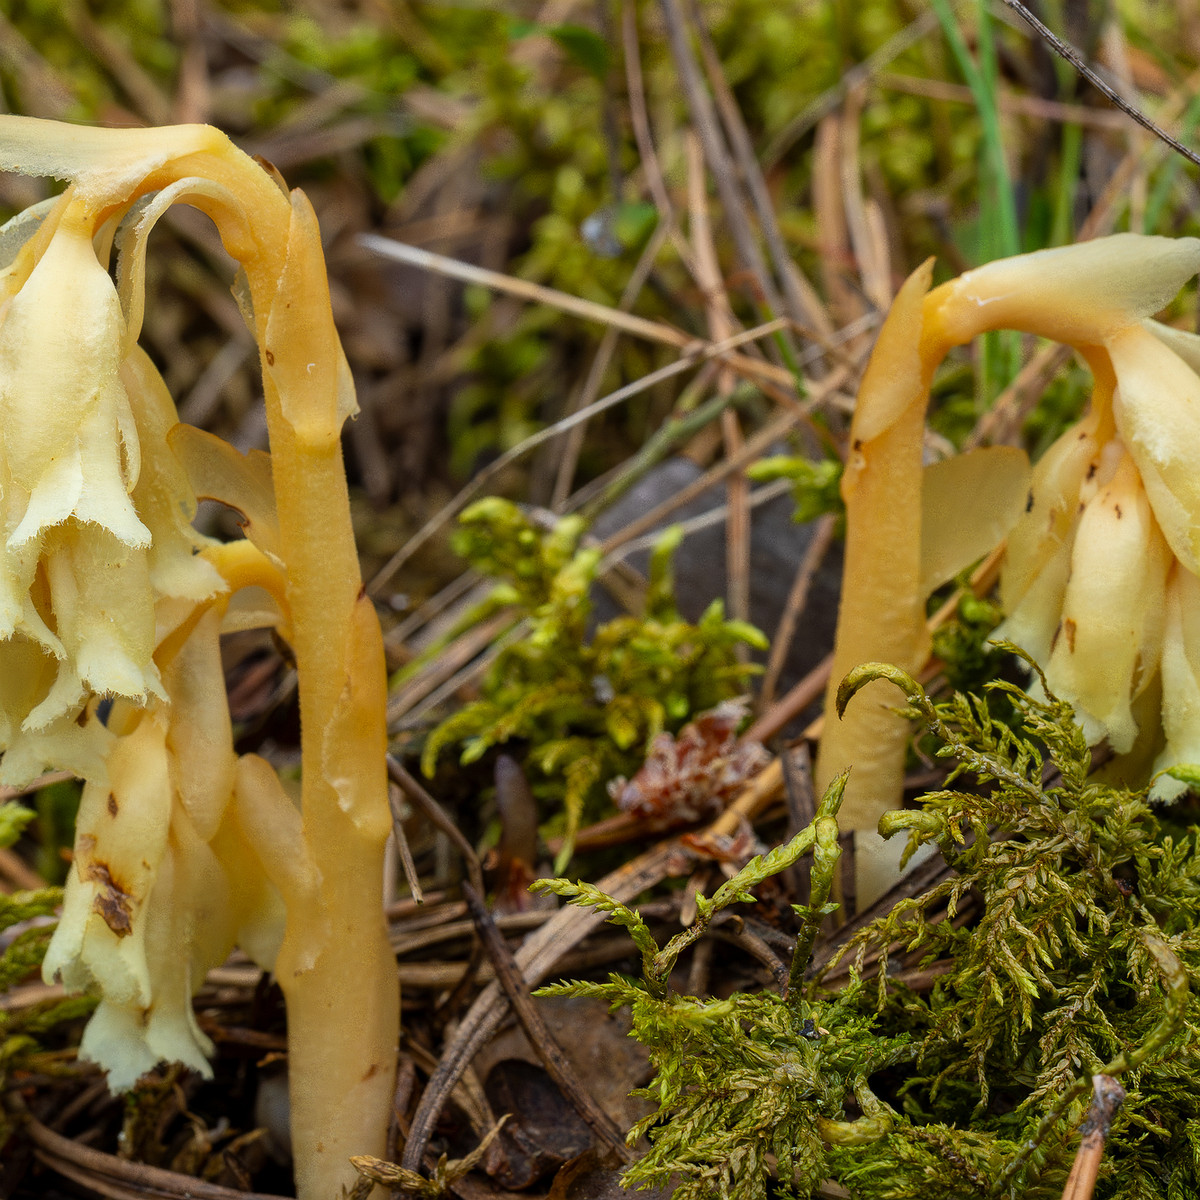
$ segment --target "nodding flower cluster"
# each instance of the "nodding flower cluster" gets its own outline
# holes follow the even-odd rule
[[[66,191],[12,219],[0,236],[0,782],[23,785],[47,769],[68,769],[85,780],[62,918],[45,958],[45,976],[100,995],[80,1051],[104,1067],[114,1091],[128,1088],[162,1059],[209,1073],[211,1046],[192,1015],[191,994],[236,944],[279,978],[288,1006],[293,1138],[300,1196],[328,1197],[355,1180],[350,1153],[384,1153],[400,1002],[381,907],[383,848],[390,826],[386,796],[384,664],[378,622],[361,589],[340,452],[340,427],[354,409],[353,387],[332,320],[319,233],[308,200],[213,129],[93,130],[0,116],[0,168],[65,179]],[[234,290],[260,353],[272,454],[242,455],[215,437],[180,424],[168,388],[139,343],[149,236],[160,215],[182,201],[211,217],[240,269]],[[298,807],[264,759],[235,753],[219,650],[221,632],[267,626],[290,644],[297,660],[302,723],[302,797]],[[200,536],[191,526],[198,494],[223,501],[240,512],[247,537],[223,545]]]
[[[847,555],[827,724],[818,764],[818,787],[853,764],[841,818],[861,833],[859,895],[876,896],[894,880],[900,851],[871,834],[883,812],[900,804],[906,723],[894,713],[895,696],[882,681],[871,685],[838,722],[833,702],[842,675],[863,661],[885,661],[918,672],[929,653],[924,604],[933,588],[1007,538],[999,589],[1006,619],[998,634],[1024,648],[1042,668],[1050,690],[1072,703],[1090,744],[1107,743],[1117,756],[1116,770],[1133,783],[1180,764],[1200,761],[1200,338],[1152,321],[1200,268],[1200,241],[1123,234],[991,263],[929,291],[930,263],[917,270],[900,291],[882,330],[859,393],[843,490],[848,512]],[[933,372],[951,348],[997,328],[1019,330],[1071,346],[1087,364],[1095,381],[1089,409],[1045,454],[1030,474],[1018,451],[994,447],[923,467],[924,418]],[[1160,774],[1153,786],[1165,798],[1184,786]]]

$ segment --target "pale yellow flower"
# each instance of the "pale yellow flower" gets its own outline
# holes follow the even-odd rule
[[[204,1069],[207,1043],[191,1015],[190,995],[235,939],[264,965],[276,960],[288,1010],[292,1132],[298,1196],[323,1200],[352,1185],[351,1153],[383,1154],[392,1099],[399,1010],[397,979],[380,902],[385,843],[391,827],[386,779],[386,678],[379,622],[361,584],[341,452],[341,426],[355,410],[353,383],[334,327],[319,232],[308,200],[208,127],[98,131],[3,115],[0,119],[0,169],[56,177],[70,184],[62,198],[0,231],[0,664],[24,669],[20,682],[0,680],[0,775],[65,760],[88,777],[62,921],[46,959],[47,975],[99,991],[102,1000],[82,1044],[121,1088],[162,1058]],[[242,455],[176,423],[170,397],[136,344],[144,305],[144,252],[153,221],[174,202],[189,202],[212,219],[241,270],[235,294],[259,347],[272,458]],[[301,720],[301,810],[263,759],[233,757],[216,640],[225,619],[231,628],[274,624],[295,652]],[[240,511],[248,540],[210,547],[190,529],[194,488]],[[106,730],[97,723],[98,696],[114,697]],[[111,246],[116,245],[116,286],[109,276]]]
[[[167,434],[177,421],[173,402],[145,353],[130,341],[121,298],[94,244],[96,219],[89,206],[70,190],[43,215],[13,223],[0,317],[0,658],[17,654],[38,667],[0,691],[0,749],[7,749],[0,775],[6,783],[22,783],[51,762],[96,771],[96,755],[81,745],[63,759],[63,738],[92,696],[122,696],[141,704],[164,695],[154,654],[156,603],[163,597],[206,598],[223,586],[217,573],[195,552],[204,542],[189,525],[196,503],[183,470],[167,444]],[[69,735],[66,741],[96,740]]]
[[[951,347],[993,329],[1017,329],[1071,345],[1091,367],[1095,384],[1090,411],[1061,437],[1034,468],[1023,513],[1009,531],[1000,597],[1008,616],[1000,632],[1027,650],[1044,669],[1049,688],[1073,704],[1090,743],[1107,742],[1120,757],[1117,767],[1133,783],[1151,771],[1200,757],[1200,375],[1200,340],[1149,321],[1200,268],[1200,240],[1121,235],[988,264],[927,293],[928,263],[907,282],[888,317],[862,386],[851,432],[852,446],[843,489],[848,507],[847,563],[832,686],[859,661],[883,660],[917,671],[926,657],[922,559],[939,514],[921,513],[923,418],[933,371]],[[882,812],[899,804],[905,727],[877,686],[865,705],[857,698],[839,724],[830,703],[817,773],[821,786],[847,765],[854,766],[841,815],[862,830],[871,830]],[[942,520],[959,525],[987,493],[978,481],[941,497]],[[889,883],[883,855],[867,837],[870,883],[860,878],[859,893],[875,894]],[[1160,780],[1160,795],[1183,786]]]
[[[125,703],[115,709],[110,723],[118,728],[107,758],[107,781],[86,784],[77,821],[75,857],[67,883],[62,916],[44,960],[43,975],[72,989],[96,991],[102,998],[81,1043],[80,1055],[104,1067],[112,1090],[126,1090],[161,1061],[180,1062],[209,1077],[212,1045],[195,1022],[191,1000],[210,969],[221,964],[236,943],[269,971],[283,935],[284,912],[278,893],[269,883],[239,824],[236,794],[237,771],[218,643],[222,605],[206,607],[163,670],[169,701],[140,711]]]

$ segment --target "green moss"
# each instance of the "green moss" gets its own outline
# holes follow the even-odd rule
[[[458,745],[463,763],[477,760],[493,747],[513,741],[524,743],[523,762],[537,793],[549,800],[551,813],[561,811],[566,844],[561,861],[569,857],[571,840],[584,814],[596,816],[607,808],[605,782],[639,767],[651,739],[662,730],[676,731],[692,716],[742,692],[754,668],[738,662],[737,647],[743,643],[765,649],[763,635],[745,623],[726,619],[719,600],[694,624],[684,621],[675,604],[671,560],[679,533],[665,535],[653,557],[644,614],[614,618],[589,633],[590,589],[599,568],[599,549],[579,546],[584,524],[576,517],[563,518],[551,530],[537,529],[515,504],[493,497],[464,511],[454,546],[477,570],[499,581],[486,601],[469,616],[458,631],[503,610],[511,613],[514,625],[525,622],[525,636],[503,649],[483,682],[482,697],[448,718],[431,733],[422,753],[422,768],[431,775],[443,749]]]
[[[28,926],[9,938],[0,956],[0,993],[28,980],[40,967],[55,925],[38,920],[53,916],[62,899],[62,890],[56,886],[37,890],[0,894],[0,934],[28,922]],[[70,998],[0,1011],[0,1093],[4,1090],[14,1070],[25,1069],[44,1048],[43,1039],[61,1024],[87,1014],[95,1006],[95,1000],[88,997]],[[36,814],[14,800],[0,806],[0,847],[10,847]],[[15,1126],[0,1106],[0,1146],[4,1145]]]
[[[1119,1077],[1129,1095],[1109,1134],[1097,1200],[1141,1200],[1198,1195],[1200,1031],[1200,867],[1195,830],[1165,826],[1142,793],[1090,782],[1091,754],[1068,704],[1003,683],[935,705],[904,672],[872,663],[849,676],[838,700],[843,707],[869,679],[889,678],[904,691],[910,716],[924,724],[952,769],[945,788],[924,797],[919,807],[885,816],[880,831],[938,845],[952,869],[945,878],[852,936],[841,952],[853,965],[848,985],[829,992],[794,960],[789,995],[739,994],[718,1001],[676,996],[666,988],[663,957],[634,913],[581,885],[546,883],[545,888],[608,912],[629,928],[643,956],[644,980],[556,985],[550,992],[595,995],[632,1010],[634,1033],[650,1050],[656,1076],[646,1091],[659,1109],[632,1133],[650,1131],[652,1150],[627,1173],[631,1183],[679,1181],[676,1197],[760,1200],[767,1196],[809,1197],[824,1179],[844,1185],[856,1200],[966,1200],[969,1196],[1059,1200],[1095,1072]],[[836,849],[836,783],[811,828],[766,860],[757,859],[699,910],[707,920],[718,896],[727,904],[813,847],[813,900],[825,896]],[[889,978],[889,960],[900,953],[932,969],[933,982],[919,993]],[[797,958],[806,957],[814,927],[813,911],[801,908]],[[1010,723],[995,720],[990,707],[997,698],[1014,713]]]

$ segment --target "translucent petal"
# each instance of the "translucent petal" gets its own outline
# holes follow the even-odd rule
[[[163,671],[164,681],[172,702],[168,738],[175,787],[181,802],[199,837],[208,843],[215,835],[233,793],[235,769],[232,732],[218,638],[221,614],[210,608],[200,619],[191,635]]]
[[[1200,268],[1200,240],[1192,238],[1173,239],[1125,233],[992,262],[964,274],[930,294],[927,309],[932,334],[947,345],[963,344],[986,330],[1019,329],[1071,345],[1101,345],[1116,331],[1161,311]]]
[[[173,428],[168,438],[171,448],[183,466],[197,496],[225,504],[238,512],[246,537],[274,562],[281,563],[281,551],[270,455],[254,449],[244,454],[216,436],[182,423]]]
[[[73,514],[103,526],[130,545],[148,545],[151,536],[138,519],[128,493],[135,480],[137,454],[121,445],[133,437],[127,398],[118,374],[122,319],[115,289],[92,249],[90,229],[64,217],[44,253],[11,303],[0,327],[0,419],[7,472],[29,500],[17,527],[9,532],[9,546],[20,545]]]
[[[227,138],[208,125],[179,125],[156,128],[95,128],[30,117],[6,115],[0,117],[0,170],[28,175],[79,181],[78,194],[97,204],[125,197],[153,170],[171,161],[199,152],[228,153],[232,147]]]
[[[1200,379],[1178,355],[1139,325],[1112,338],[1106,345],[1119,381],[1114,401],[1114,414],[1120,437],[1136,462],[1161,529],[1176,556],[1192,573],[1200,573],[1200,472],[1195,464],[1200,463]]]
[[[1063,603],[1070,574],[1075,528],[1073,523],[1049,558],[1042,562],[1038,571],[1030,580],[1018,602],[1012,606],[1005,606],[1007,616],[993,635],[996,639],[1010,641],[1025,650],[1039,665],[1048,662],[1061,624]]]
[[[97,987],[112,1004],[148,1006],[151,995],[150,969],[146,957],[147,904],[166,849],[170,819],[171,793],[165,739],[165,718],[146,712],[130,735],[117,740],[109,756],[109,785],[86,784],[77,820],[74,863],[66,885],[63,914],[44,959],[43,974],[48,981],[59,977],[69,989]]]
[[[241,205],[228,189],[212,181],[199,177],[186,177],[137,202],[122,223],[116,237],[118,251],[117,282],[126,322],[125,339],[122,348],[122,358],[131,353],[140,335],[144,313],[145,293],[145,265],[148,238],[158,220],[173,204],[201,198],[216,201],[221,208],[232,213],[240,213]]]
[[[44,560],[58,632],[69,660],[82,682],[96,694],[116,694],[143,701],[152,696],[164,696],[157,668],[153,660],[155,620],[146,551],[121,542],[109,531],[73,523],[50,530],[45,539]]]
[[[1040,574],[1071,538],[1078,515],[1081,488],[1086,476],[1097,469],[1101,445],[1097,432],[1099,420],[1094,408],[1082,421],[1066,430],[1044,454],[1033,469],[1027,509],[1008,537],[1000,584],[1001,602],[1006,612],[1013,613]]]
[[[132,495],[139,515],[152,534],[148,560],[150,581],[157,594],[200,601],[226,589],[218,571],[196,551],[211,542],[192,527],[197,502],[184,468],[168,444],[168,434],[178,423],[175,405],[159,373],[145,352],[135,346],[121,367],[121,375],[135,410],[139,440],[144,449],[142,468]]]
[[[1045,672],[1050,689],[1075,706],[1090,745],[1107,738],[1116,754],[1127,752],[1138,732],[1129,706],[1139,684],[1157,661],[1156,633],[1161,636],[1161,614],[1170,557],[1132,460],[1126,455],[1111,482],[1089,503],[1080,518],[1072,553],[1072,569],[1063,604],[1062,623]]]
[[[1030,468],[1024,450],[998,445],[957,455],[925,468],[922,481],[921,565],[919,589],[925,596],[998,546],[1021,516],[1029,490]]]
[[[1200,764],[1200,579],[1178,565],[1172,573],[1166,596],[1166,615],[1161,664],[1163,694],[1162,705],[1162,721],[1167,745],[1154,763],[1155,773],[1179,764]],[[1154,795],[1160,799],[1171,799],[1187,790],[1187,784],[1165,777],[1155,782]]]

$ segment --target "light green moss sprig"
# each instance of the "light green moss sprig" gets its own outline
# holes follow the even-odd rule
[[[627,1185],[673,1187],[676,1200],[705,1200],[716,1195],[734,1200],[764,1200],[768,1195],[806,1197],[830,1172],[830,1147],[867,1145],[885,1137],[899,1114],[877,1098],[868,1081],[871,1075],[909,1060],[913,1051],[907,1032],[880,1038],[873,1033],[874,1016],[859,1002],[859,983],[832,1000],[813,1000],[803,985],[804,971],[819,924],[836,906],[828,902],[840,851],[836,818],[847,778],[840,776],[829,788],[812,823],[786,844],[755,858],[709,898],[696,896],[697,919],[660,948],[638,913],[587,884],[540,879],[533,890],[558,894],[573,903],[608,913],[608,921],[626,927],[642,954],[643,978],[637,982],[612,974],[604,984],[576,981],[542,988],[538,994],[588,996],[631,1009],[634,1035],[648,1047],[657,1076],[641,1093],[656,1102],[658,1109],[629,1131],[631,1144],[649,1131],[652,1149],[626,1173]],[[752,889],[813,852],[811,905],[795,907],[801,923],[786,995],[736,993],[727,999],[703,1000],[673,992],[669,979],[681,952],[700,938],[717,915],[734,904],[753,901]]]
[[[791,483],[794,506],[793,520],[798,523],[809,522],[827,513],[836,513],[843,527],[845,507],[840,491],[842,465],[840,461],[830,458],[815,461],[804,456],[786,455],[774,455],[758,460],[747,469],[748,478],[757,482],[768,482],[784,478]]]
[[[738,662],[736,648],[741,642],[765,649],[763,635],[745,622],[726,620],[721,602],[715,601],[695,625],[683,619],[675,603],[671,558],[680,538],[677,531],[666,533],[652,556],[645,610],[641,616],[620,616],[589,632],[590,591],[599,567],[599,550],[578,545],[584,528],[576,518],[563,518],[549,531],[536,528],[516,505],[491,497],[464,511],[455,547],[482,573],[498,580],[491,594],[468,618],[469,624],[504,608],[528,624],[528,635],[502,650],[482,686],[482,697],[444,721],[428,737],[422,753],[422,770],[430,776],[443,749],[459,744],[463,763],[479,760],[491,747],[519,739],[529,744],[522,760],[538,794],[562,808],[566,845],[559,862],[569,859],[571,843],[585,810],[597,815],[609,804],[602,784],[619,775],[631,775],[641,764],[650,741],[662,730],[677,731],[689,718],[741,693],[755,668]]]

